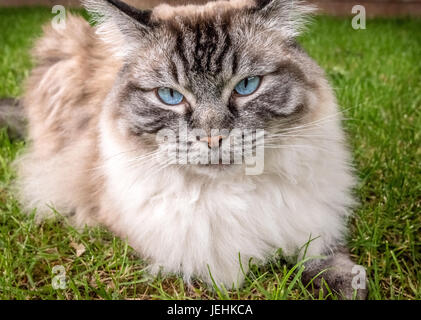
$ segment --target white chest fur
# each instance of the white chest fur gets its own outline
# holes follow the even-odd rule
[[[110,228],[128,239],[131,246],[150,262],[152,271],[156,273],[161,267],[166,272],[182,274],[187,281],[196,275],[210,283],[209,268],[216,282],[229,285],[241,283],[240,258],[245,272],[250,257],[262,262],[272,256],[280,247],[285,256],[294,255],[310,238],[314,238],[307,251],[307,255],[318,255],[343,239],[345,218],[348,213],[347,207],[352,203],[349,190],[354,183],[348,168],[346,151],[338,142],[326,142],[333,156],[323,153],[324,148],[299,148],[287,150],[282,149],[271,151],[265,156],[265,173],[258,176],[248,176],[241,174],[227,178],[211,179],[205,177],[184,175],[182,170],[168,167],[149,175],[149,165],[128,165],[127,149],[116,141],[106,125],[101,125],[101,152],[105,160],[104,171],[106,178],[106,197],[113,205],[116,215]],[[307,141],[308,146],[312,146],[312,141]]]

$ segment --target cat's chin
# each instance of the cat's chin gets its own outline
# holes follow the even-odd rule
[[[184,166],[185,169],[194,174],[207,176],[210,177],[215,178],[223,176],[228,176],[237,175],[245,171],[242,165],[228,164],[208,164],[206,165],[190,165]]]

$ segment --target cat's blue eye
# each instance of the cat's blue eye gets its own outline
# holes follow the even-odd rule
[[[237,84],[235,88],[235,92],[240,95],[249,95],[256,91],[259,86],[261,78],[257,76],[252,76],[254,77],[249,77],[242,80]]]
[[[157,90],[157,94],[161,101],[166,104],[171,105],[177,105],[183,101],[184,96],[179,92],[171,88],[164,87],[162,88],[158,88]]]

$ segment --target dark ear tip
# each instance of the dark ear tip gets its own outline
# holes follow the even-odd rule
[[[106,2],[115,7],[130,17],[134,19],[144,25],[148,25],[151,19],[152,10],[141,10],[131,6],[126,3],[119,0],[105,0]]]
[[[260,10],[266,7],[270,2],[275,1],[273,0],[255,0],[256,5],[256,9],[259,10]]]

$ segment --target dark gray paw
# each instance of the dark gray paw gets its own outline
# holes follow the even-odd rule
[[[8,127],[8,133],[10,137],[17,138],[23,138],[25,134],[26,130],[26,122],[24,113],[23,108],[18,100],[10,98],[0,99],[0,127]]]
[[[367,281],[364,268],[352,262],[347,254],[343,253],[338,253],[323,259],[313,260],[306,263],[302,278],[303,283],[309,283],[309,289],[313,288],[317,295],[323,287],[323,293],[327,293],[327,289],[323,285],[323,281],[325,281],[331,290],[337,294],[340,298],[350,300],[352,299],[365,300],[368,292],[367,287]],[[320,272],[321,274],[317,276]]]

